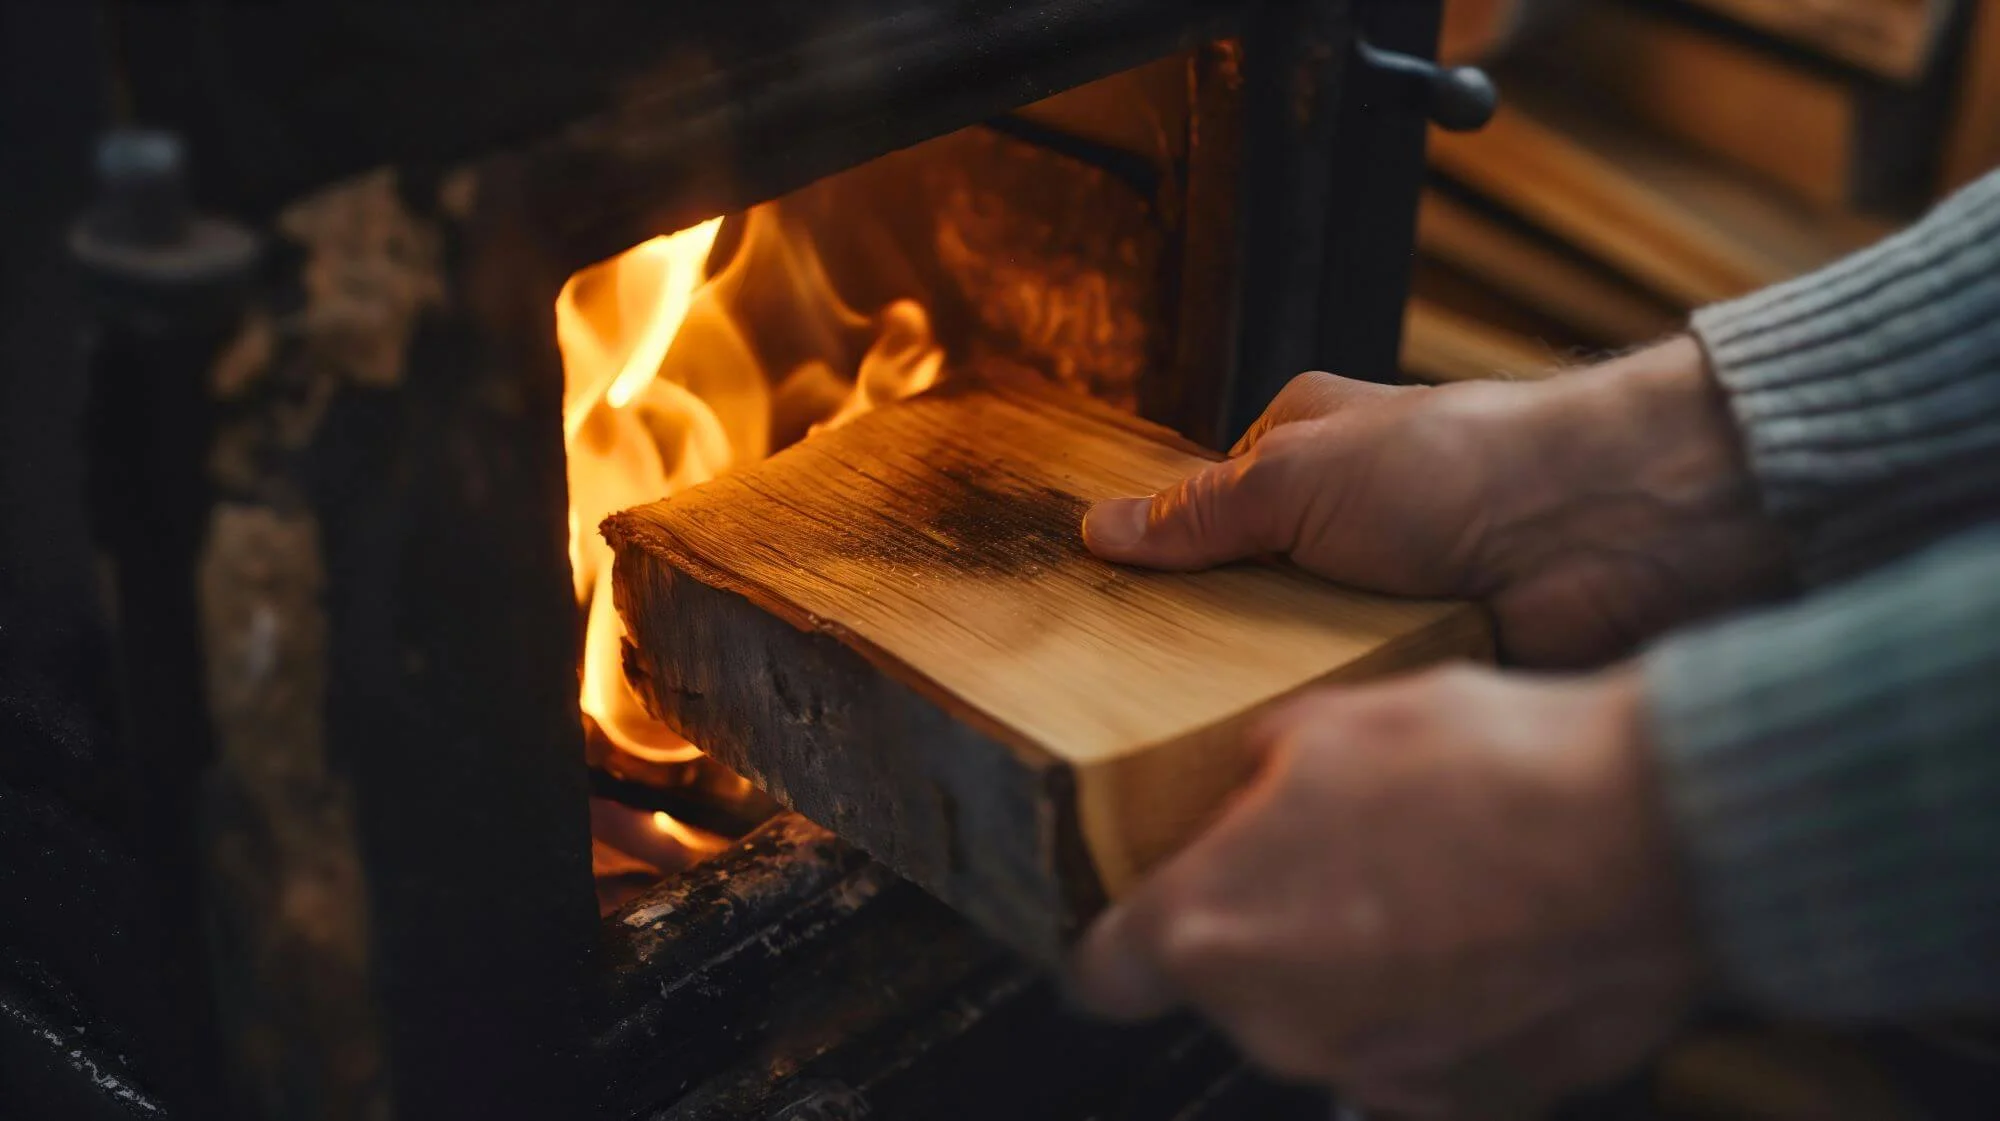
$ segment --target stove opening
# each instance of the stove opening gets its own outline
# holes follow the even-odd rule
[[[1175,55],[819,181],[787,196],[648,240],[570,277],[553,309],[565,373],[563,412],[569,495],[569,554],[584,638],[578,689],[592,779],[593,866],[601,910],[611,911],[651,884],[722,850],[777,809],[771,800],[651,717],[625,683],[623,630],[611,599],[611,553],[596,528],[609,513],[671,495],[950,378],[955,359],[1002,357],[1131,410],[1142,370],[1163,367],[1168,351],[1168,266],[1186,147],[1189,58]]]

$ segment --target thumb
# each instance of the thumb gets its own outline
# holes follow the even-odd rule
[[[1147,498],[1112,499],[1099,502],[1088,511],[1083,523],[1083,538],[1090,551],[1107,560],[1169,570],[1199,569],[1288,547],[1287,534],[1276,531],[1285,521],[1280,494],[1260,481],[1270,478],[1271,465],[1250,456],[1209,465],[1168,489]]]

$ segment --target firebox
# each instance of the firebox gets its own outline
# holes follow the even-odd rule
[[[104,1117],[1193,1118],[1324,1116],[1324,1098],[1262,1079],[1197,1022],[1111,1029],[1069,1012],[1048,963],[1024,962],[827,831],[787,811],[651,719],[627,689],[598,520],[725,472],[992,359],[1030,370],[1221,448],[1300,369],[1394,377],[1426,118],[1467,128],[1491,105],[1483,78],[1430,66],[1436,0],[848,0],[695,6],[510,0],[474,8],[105,4],[92,50],[130,120],[99,146],[100,198],[70,238],[90,304],[88,512],[103,571],[114,690],[56,760],[0,772],[0,795],[26,809],[0,839],[38,863],[0,993],[36,1076],[0,1092]]]

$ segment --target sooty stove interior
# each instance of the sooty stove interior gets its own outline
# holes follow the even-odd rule
[[[1464,89],[1378,47],[1426,55],[1437,32],[1436,0],[916,2],[559,5],[514,0],[472,9],[107,5],[74,56],[100,69],[124,119],[174,133],[115,133],[99,151],[100,199],[70,236],[90,323],[87,508],[104,581],[110,687],[51,685],[17,722],[47,750],[10,754],[0,784],[20,889],[0,992],[20,1100],[48,1115],[210,1117],[1268,1117],[1324,1115],[1324,1100],[1261,1080],[1194,1022],[1111,1029],[1065,1011],[1057,983],[818,827],[785,812],[649,720],[624,692],[595,522],[934,383],[970,357],[1003,357],[1221,446],[1294,371],[1317,367],[1382,378],[1393,374],[1426,114],[1452,116]]]

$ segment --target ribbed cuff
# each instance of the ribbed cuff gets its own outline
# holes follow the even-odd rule
[[[1663,789],[1711,946],[1738,990],[1773,1011],[1815,1017],[1853,1019],[2000,1010],[2000,532],[1987,531],[1953,541],[1867,578],[1798,603],[1671,638],[1646,655],[1648,703]]]
[[[1992,509],[2000,492],[2000,232],[2000,175],[1990,175],[1955,195],[1913,228],[1817,272],[1693,314],[1692,326],[1730,400],[1767,508],[1792,530],[1803,574],[1809,583],[1862,570]],[[1944,487],[1917,484],[1944,474],[1953,476]]]

